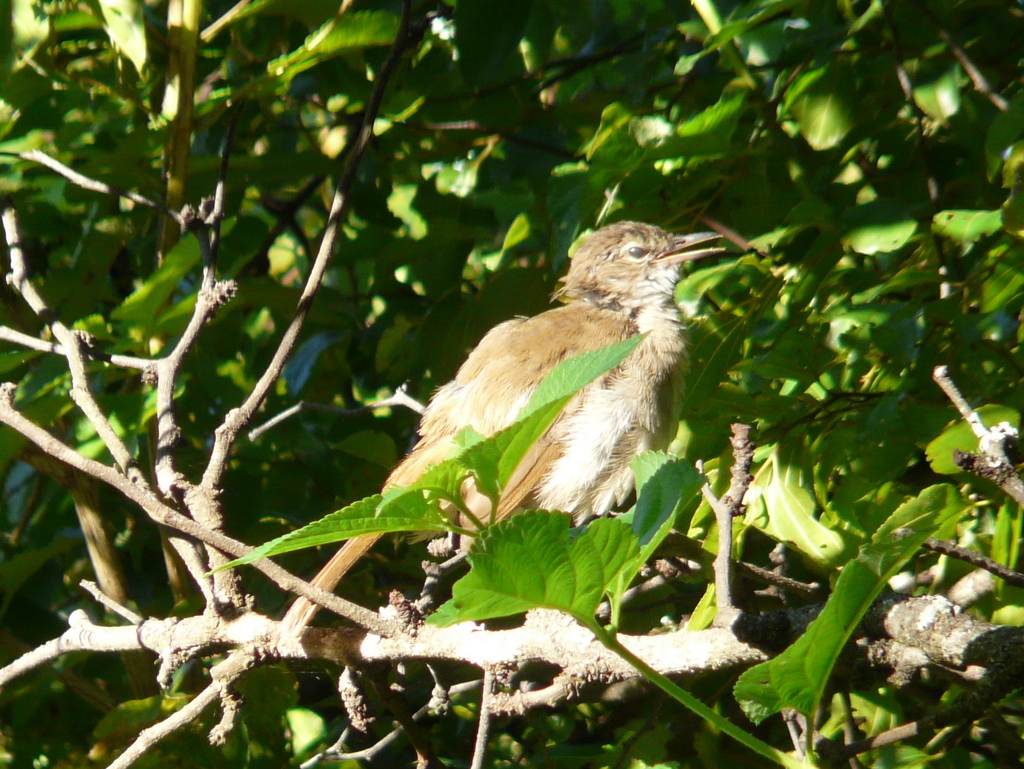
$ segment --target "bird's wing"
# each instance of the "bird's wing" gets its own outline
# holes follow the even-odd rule
[[[423,438],[414,450],[394,471],[388,481],[389,486],[407,485],[415,481],[430,466],[446,459],[452,451],[454,435],[468,426],[487,437],[511,425],[546,376],[564,360],[623,340],[636,333],[636,327],[627,317],[580,302],[576,302],[530,318],[511,320],[494,328],[482,339],[459,370],[455,379],[437,392],[424,415],[420,429]],[[496,518],[500,518],[529,503],[531,494],[561,452],[561,448],[550,440],[550,430],[534,444],[507,484]]]

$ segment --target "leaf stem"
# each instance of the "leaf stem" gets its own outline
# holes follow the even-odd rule
[[[633,666],[647,679],[697,715],[723,732],[760,755],[790,769],[807,769],[812,765],[797,759],[767,744],[741,729],[724,717],[710,708],[662,674],[652,668],[619,642],[616,636],[589,618],[576,617],[594,633],[596,638],[609,649],[619,655]]]

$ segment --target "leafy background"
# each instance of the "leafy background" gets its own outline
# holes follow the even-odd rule
[[[1018,422],[1021,407],[1024,201],[1022,197],[1024,13],[1018,4],[982,0],[875,2],[547,1],[460,0],[412,7],[421,34],[389,87],[370,151],[360,166],[341,243],[298,349],[264,409],[267,417],[302,399],[352,408],[384,396],[406,381],[421,400],[450,378],[470,347],[497,321],[545,309],[574,239],[600,222],[630,217],[682,231],[721,225],[752,246],[689,274],[677,294],[692,319],[691,367],[675,453],[705,463],[714,480],[734,420],[756,426],[756,491],[738,537],[744,559],[764,564],[777,541],[787,541],[792,575],[828,583],[904,500],[946,479],[972,503],[947,534],[1011,567],[1017,559],[1022,513],[994,488],[956,473],[947,452],[973,442],[930,377],[940,363],[989,419]],[[212,193],[228,119],[238,110],[219,272],[240,282],[238,296],[207,326],[182,378],[176,406],[186,431],[177,456],[185,473],[201,470],[213,430],[262,373],[294,306],[326,216],[332,179],[399,24],[397,2],[358,0],[346,11],[316,0],[256,0],[211,33],[230,2],[9,2],[0,4],[0,188],[18,207],[35,281],[66,323],[94,334],[105,351],[154,356],[182,331],[195,301],[199,253],[193,240],[176,241],[153,211],[83,190],[15,153],[40,148],[87,175],[179,206]],[[400,409],[351,416],[308,412],[237,448],[222,497],[231,533],[256,544],[376,491],[412,438],[416,415]],[[72,608],[92,605],[74,586],[93,570],[68,490],[76,484],[4,428],[0,433],[3,504],[0,573],[3,658],[58,634]],[[170,696],[144,698],[118,658],[72,657],[0,693],[0,757],[16,766],[103,763],[145,724],[181,704],[196,671],[182,671]],[[585,706],[503,722],[493,761],[528,765],[613,766],[627,760],[695,766],[753,759],[695,718],[652,698],[641,707]],[[182,765],[275,765],[310,752],[337,734],[329,680],[270,667],[251,677],[245,728],[220,752],[194,734],[176,736],[152,759]],[[133,600],[148,615],[190,611],[197,601],[166,575],[158,532],[106,488],[75,488],[103,514]],[[68,399],[69,379],[62,360],[3,343],[0,373],[18,384],[17,406],[87,454],[105,459],[102,443]],[[154,393],[135,373],[95,364],[92,387],[145,468],[152,463]],[[854,696],[869,733],[925,713],[954,696],[937,685],[905,693],[876,683]],[[416,586],[422,549],[400,542],[371,559],[345,583],[350,595],[372,605],[388,588]],[[996,766],[981,735],[926,750],[924,741],[882,751],[889,766]],[[694,581],[622,621],[642,629],[661,618],[701,627],[713,614],[703,583]],[[993,621],[1018,625],[1024,617],[1020,590],[1001,587],[975,609]],[[0,287],[0,323],[39,334],[39,322],[5,284]],[[464,745],[472,729],[472,702],[435,727],[440,744]],[[692,686],[699,698],[736,712],[729,679],[712,676]],[[965,573],[966,566],[942,559],[925,590],[940,591]],[[324,554],[304,551],[281,558],[285,566],[310,575]],[[711,515],[703,505],[680,525],[699,539],[710,533]],[[258,578],[250,581],[263,609],[274,611],[287,600]],[[766,721],[759,735],[785,747],[782,725]]]

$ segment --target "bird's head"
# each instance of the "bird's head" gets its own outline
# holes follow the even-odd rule
[[[719,253],[724,250],[706,245],[720,237],[717,233],[704,232],[685,235],[675,235],[653,225],[630,221],[623,221],[603,227],[592,234],[579,246],[572,260],[569,271],[556,295],[570,299],[582,299],[610,309],[637,310],[653,304],[671,301],[679,275],[680,263]]]

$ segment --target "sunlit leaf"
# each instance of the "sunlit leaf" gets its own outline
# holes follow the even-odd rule
[[[568,515],[529,510],[511,517],[486,530],[474,543],[469,554],[471,571],[454,585],[452,599],[431,616],[429,622],[443,626],[463,621],[476,621],[519,613],[534,608],[558,609],[581,618],[591,618],[609,584],[637,548],[636,537],[624,522],[606,518],[596,520],[577,536],[570,534],[571,519]]]
[[[998,232],[1002,225],[1001,211],[943,211],[934,215],[932,223],[933,231],[962,243],[970,243],[982,237]]]
[[[736,681],[735,694],[749,717],[758,723],[771,714],[788,707],[806,714],[813,713],[828,684],[830,674],[843,647],[860,620],[887,583],[919,549],[923,541],[946,522],[961,514],[965,506],[956,489],[947,485],[931,486],[895,511],[861,550],[856,558],[845,566],[824,609],[798,640],[778,657],[749,669]]]
[[[144,17],[144,3],[139,0],[98,0],[104,19],[107,33],[117,49],[132,61],[138,73],[143,73],[147,60],[147,50]]]
[[[849,209],[845,217],[846,229],[843,242],[857,252],[868,255],[895,251],[907,243],[917,230],[917,221],[904,209],[887,201],[877,200]]]

